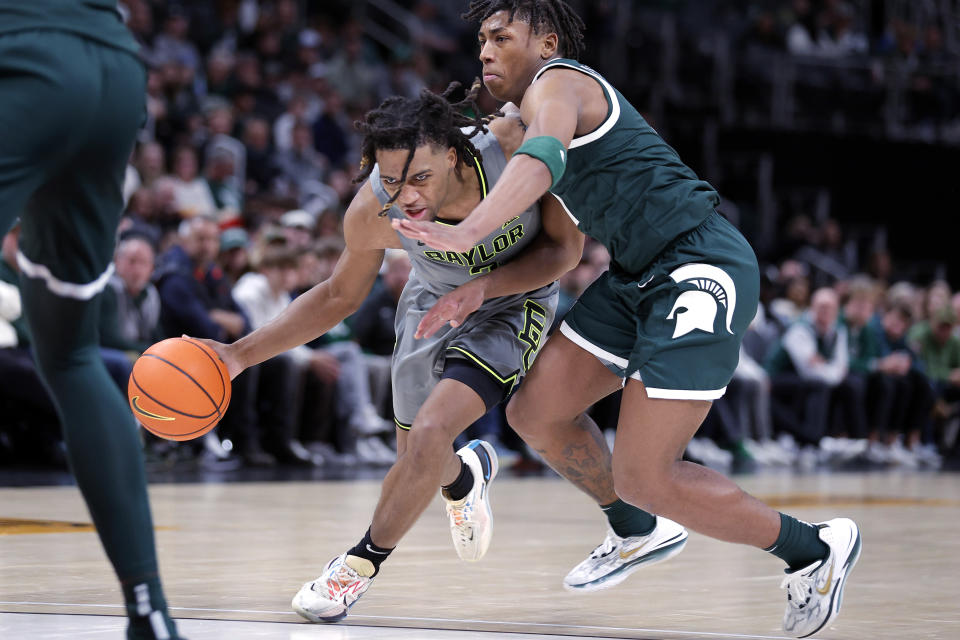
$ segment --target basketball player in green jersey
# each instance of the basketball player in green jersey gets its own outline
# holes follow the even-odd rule
[[[712,470],[681,460],[682,451],[733,374],[743,333],[756,312],[759,284],[757,261],[745,239],[714,210],[720,199],[712,186],[698,179],[638,113],[600,74],[576,61],[582,43],[582,22],[563,0],[473,0],[465,17],[480,24],[479,39],[484,84],[496,98],[518,104],[528,131],[494,190],[461,224],[451,228],[423,221],[397,220],[392,224],[403,234],[449,252],[462,250],[549,191],[558,199],[581,230],[604,244],[611,253],[611,267],[578,300],[557,334],[551,337],[506,411],[511,425],[539,450],[554,451],[583,429],[575,420],[592,403],[623,386],[623,396],[613,460],[615,491],[622,499],[712,537],[762,548],[787,561],[785,632],[801,638],[820,631],[839,611],[845,579],[860,553],[860,534],[854,522],[843,517],[812,525],[773,510]],[[450,311],[438,308],[426,321],[433,327],[447,319]]]
[[[128,639],[174,639],[179,637],[167,611],[158,571],[138,429],[124,398],[108,375],[98,351],[98,295],[110,278],[117,225],[123,208],[122,187],[127,161],[145,114],[145,69],[138,57],[138,45],[122,23],[114,0],[0,0],[0,233],[6,233],[18,215],[22,223],[18,261],[24,310],[33,336],[37,366],[54,399],[61,420],[70,464],[104,547],[120,581],[129,618]]]

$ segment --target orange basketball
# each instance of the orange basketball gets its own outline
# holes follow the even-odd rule
[[[185,338],[170,338],[154,344],[135,362],[128,386],[128,397],[133,414],[147,430],[162,438],[181,441],[200,437],[215,427],[226,411],[231,397],[231,383],[226,366],[211,348],[196,340]]]

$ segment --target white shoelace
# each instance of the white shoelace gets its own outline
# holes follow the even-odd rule
[[[806,605],[809,595],[812,591],[814,580],[815,571],[813,568],[819,565],[812,565],[787,575],[781,581],[781,588],[787,589],[791,596],[790,603],[793,607],[798,608],[802,605]]]
[[[345,562],[342,562],[333,575],[332,579],[337,585],[337,597],[342,598],[346,586],[351,585],[359,581],[361,578],[357,572]],[[323,578],[314,582],[314,586],[320,586],[320,590],[325,591],[329,578]]]
[[[463,543],[469,542],[472,532],[472,526],[469,521],[473,506],[469,501],[465,500],[462,505],[455,505],[448,503],[448,514],[453,518],[454,524],[454,528]]]
[[[613,536],[608,532],[608,533],[604,541],[599,546],[595,548],[590,557],[594,559],[606,556],[615,548],[617,544],[614,540]]]

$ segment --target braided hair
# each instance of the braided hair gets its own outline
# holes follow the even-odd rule
[[[369,177],[373,169],[376,150],[408,150],[408,155],[400,180],[401,185],[405,184],[409,170],[416,148],[428,143],[445,148],[453,147],[459,159],[454,170],[460,178],[461,166],[469,158],[479,154],[471,141],[476,134],[488,131],[486,126],[499,112],[483,117],[468,114],[479,114],[476,99],[482,85],[480,80],[476,79],[464,99],[458,102],[451,102],[450,97],[461,85],[457,82],[452,82],[441,95],[424,89],[418,98],[391,97],[384,101],[378,108],[368,112],[364,120],[355,122],[355,126],[363,135],[360,170],[353,183],[361,183]],[[385,216],[401,192],[399,188],[380,211],[380,216]],[[473,126],[472,130],[464,132],[463,128]]]
[[[558,50],[566,57],[578,59],[583,50],[583,37],[584,23],[565,0],[472,0],[467,10],[461,17],[467,21],[481,23],[499,11],[508,11],[510,23],[516,18],[529,23],[535,34],[556,33],[559,41]]]

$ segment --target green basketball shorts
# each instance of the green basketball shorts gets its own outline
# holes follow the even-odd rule
[[[561,328],[563,335],[594,355],[620,377],[642,380],[650,398],[714,400],[722,396],[738,362],[740,345],[744,333],[756,313],[759,291],[759,270],[753,250],[736,228],[715,212],[697,227],[674,241],[641,274],[624,274],[613,268],[600,276],[583,294],[565,318]]]
[[[145,113],[145,68],[133,54],[67,33],[54,30],[33,30],[0,35],[0,233],[6,233],[18,215],[22,223],[18,261],[23,276],[43,280],[53,294],[76,299],[91,299],[102,289],[110,275],[118,221],[123,209],[122,188],[127,162]]]

